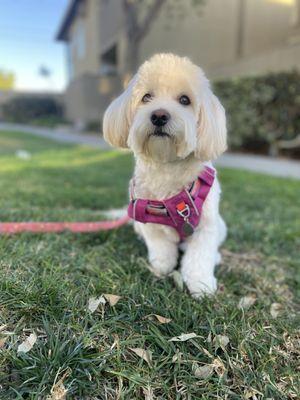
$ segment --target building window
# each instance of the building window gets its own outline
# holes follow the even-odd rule
[[[103,75],[114,75],[117,73],[118,65],[117,49],[117,45],[116,44],[111,47],[105,52],[101,55],[100,66],[100,74]]]

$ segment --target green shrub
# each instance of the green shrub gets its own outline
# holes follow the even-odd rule
[[[226,110],[228,123],[229,139],[229,145],[232,150],[242,150],[259,152],[273,154],[277,154],[280,149],[280,141],[294,139],[300,132],[300,76],[299,72],[293,71],[291,72],[279,73],[256,77],[243,78],[220,81],[215,83],[215,91],[221,100]]]
[[[3,107],[3,115],[5,120],[15,122],[28,122],[48,117],[62,118],[63,112],[62,106],[58,101],[51,97],[39,97],[27,96],[25,97],[16,97],[7,102]]]
[[[101,131],[102,123],[99,117],[99,120],[94,120],[87,123],[86,127],[86,131],[91,132],[97,132],[97,133]]]

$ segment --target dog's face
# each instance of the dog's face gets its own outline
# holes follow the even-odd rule
[[[188,59],[169,54],[158,54],[142,65],[127,87],[123,94],[113,101],[104,115],[104,138],[114,146],[131,148],[136,156],[142,156],[155,161],[165,163],[184,159],[193,154],[203,161],[215,158],[226,149],[226,125],[224,109],[209,87],[209,83],[200,68],[196,66]]]

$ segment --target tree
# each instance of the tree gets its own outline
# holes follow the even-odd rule
[[[125,22],[125,30],[127,46],[126,53],[126,73],[131,74],[137,67],[139,59],[139,52],[142,40],[145,38],[151,28],[153,23],[158,16],[164,4],[170,3],[170,6],[176,7],[180,7],[180,2],[182,6],[183,1],[173,0],[170,1],[166,0],[122,0],[122,4]],[[203,0],[191,0],[191,5],[197,6],[203,3]],[[142,13],[144,17],[140,17]]]
[[[11,72],[6,72],[2,70],[0,70],[0,90],[11,90],[14,88],[15,82],[15,75]]]
[[[49,86],[49,88],[51,88],[53,87],[52,78],[51,80],[52,72],[47,66],[43,65],[41,65],[38,70],[38,74],[44,79],[48,82]]]

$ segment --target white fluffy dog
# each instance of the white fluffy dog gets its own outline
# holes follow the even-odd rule
[[[157,54],[144,63],[130,82],[126,90],[110,104],[104,116],[104,139],[113,146],[129,148],[133,151],[136,162],[134,174],[134,196],[143,199],[153,199],[161,201],[177,194],[191,185],[207,165],[212,168],[211,161],[226,150],[226,125],[225,112],[217,97],[212,93],[209,83],[202,70],[188,59],[171,54]],[[213,293],[218,286],[213,272],[215,267],[220,261],[219,246],[226,237],[226,227],[219,213],[219,204],[220,190],[219,181],[215,179],[203,205],[199,224],[194,228],[193,233],[182,242],[178,233],[173,227],[162,224],[134,222],[136,233],[142,236],[147,246],[152,271],[158,276],[168,275],[177,265],[179,243],[184,252],[181,262],[181,273],[184,281],[193,296],[199,297],[206,293]]]

